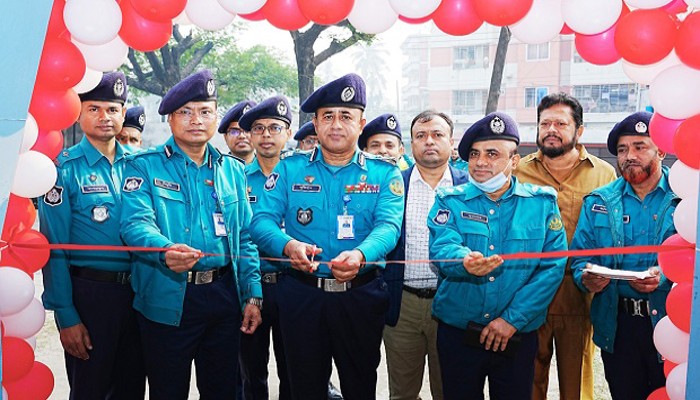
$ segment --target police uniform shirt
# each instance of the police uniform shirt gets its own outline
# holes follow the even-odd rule
[[[127,151],[117,142],[113,164],[103,155],[84,137],[81,142],[61,153],[57,159],[58,165],[58,174],[55,186],[39,200],[40,229],[50,243],[58,244],[65,243],[87,245],[108,245],[119,246],[123,244],[119,234],[119,225],[121,210],[121,184]],[[129,252],[85,251],[75,251],[53,250],[49,261],[43,271],[45,282],[43,298],[45,308],[54,310],[59,327],[70,327],[81,322],[72,302],[72,287],[69,269],[70,265],[110,271],[130,271],[130,256]]]
[[[367,262],[381,261],[381,269],[386,255],[395,246],[399,236],[404,207],[402,178],[396,166],[357,150],[351,162],[345,166],[329,166],[324,160],[319,146],[313,152],[297,153],[282,159],[265,183],[258,199],[259,204],[251,225],[251,234],[261,250],[276,257],[283,257],[283,248],[292,238],[307,243],[316,245],[324,251],[315,257],[315,261],[329,261],[345,250],[358,249],[363,253]],[[339,239],[339,228],[348,221],[338,217],[345,215],[352,216],[352,237]],[[313,275],[331,278],[332,274],[327,264],[321,264]],[[279,228],[279,220],[284,220],[286,233]],[[371,264],[359,272],[376,268],[376,264]]]
[[[565,232],[556,200],[556,193],[551,188],[519,183],[516,177],[511,177],[512,186],[499,200],[493,201],[483,192],[469,183],[450,188],[439,188],[435,203],[428,216],[428,226],[430,230],[430,258],[436,260],[456,260],[435,262],[444,278],[440,284],[433,305],[433,314],[442,321],[457,328],[464,329],[469,321],[485,325],[500,316],[520,332],[534,331],[545,322],[546,310],[563,278],[566,258],[551,258],[515,260],[508,260],[485,276],[479,277],[468,273],[463,266],[462,259],[472,251],[479,251],[486,257],[496,254],[510,254],[522,252],[541,252],[566,250],[567,246]]]

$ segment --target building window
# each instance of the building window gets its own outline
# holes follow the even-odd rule
[[[604,85],[586,85],[574,86],[573,95],[581,102],[584,112],[597,113],[623,112],[628,113],[636,111],[638,89],[636,84],[608,84]]]
[[[545,60],[549,59],[549,43],[543,43],[541,44],[527,44],[526,51],[526,59],[529,61],[541,60]]]
[[[525,108],[534,108],[538,105],[542,98],[548,94],[548,87],[525,87]]]
[[[573,54],[573,63],[577,64],[580,63],[584,63],[586,62],[580,55],[576,49],[574,49]]]
[[[489,45],[476,45],[474,46],[462,46],[453,48],[453,69],[457,70],[461,69],[482,68],[487,68],[489,64]]]
[[[453,91],[452,114],[454,115],[477,114],[484,114],[488,94],[487,90],[459,90],[457,91]]]

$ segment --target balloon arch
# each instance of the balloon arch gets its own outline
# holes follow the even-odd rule
[[[0,155],[6,160],[0,173],[0,226],[7,208],[0,244],[0,320],[2,324],[2,399],[47,399],[53,388],[53,375],[46,365],[34,360],[34,339],[44,322],[44,309],[34,297],[33,274],[43,266],[49,256],[46,238],[31,228],[37,215],[30,200],[50,190],[57,176],[53,161],[64,145],[61,130],[71,126],[81,111],[78,94],[92,89],[99,82],[102,72],[117,69],[126,59],[129,46],[140,51],[154,51],[168,43],[174,22],[188,21],[206,30],[221,30],[238,17],[250,20],[265,20],[281,30],[298,30],[311,22],[330,25],[346,19],[359,31],[374,34],[387,30],[399,19],[409,23],[421,23],[431,20],[447,35],[468,35],[485,23],[509,27],[516,39],[529,44],[546,43],[561,34],[573,34],[578,55],[592,64],[605,65],[621,60],[624,71],[633,81],[649,86],[649,96],[655,111],[649,128],[653,139],[661,149],[679,158],[671,169],[671,187],[682,199],[673,217],[678,232],[663,244],[687,246],[687,250],[659,253],[659,263],[664,273],[677,284],[667,297],[668,316],[660,321],[653,335],[658,350],[666,358],[667,386],[651,394],[650,399],[700,398],[700,335],[695,331],[691,342],[690,328],[700,326],[700,310],[690,322],[696,252],[691,249],[697,238],[698,190],[700,163],[700,11],[700,0],[437,0],[39,0],[32,2],[1,2],[0,14],[10,16],[1,28],[5,58],[0,66],[2,100],[0,110]]]

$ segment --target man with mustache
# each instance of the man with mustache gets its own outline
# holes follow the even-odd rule
[[[614,168],[606,162],[588,153],[584,145],[578,142],[584,132],[583,119],[583,108],[577,99],[565,93],[556,93],[545,96],[538,105],[537,113],[538,129],[537,143],[538,151],[522,158],[514,174],[523,182],[552,187],[558,192],[557,200],[566,232],[567,242],[571,241],[578,219],[584,196],[599,187],[613,181],[616,177]],[[591,295],[582,293],[574,286],[571,271],[567,268],[564,278],[549,308],[546,322],[538,330],[538,351],[535,360],[535,377],[533,389],[533,400],[543,400],[547,398],[550,364],[555,347],[556,351],[560,395],[563,400],[572,399],[593,400],[593,363],[594,347],[591,340],[592,332],[589,315]]]
[[[255,158],[255,154],[254,149],[251,143],[251,136],[250,132],[246,131],[239,126],[239,121],[246,112],[256,105],[256,102],[248,100],[243,100],[232,107],[225,115],[218,127],[218,132],[224,134],[224,138],[231,155],[243,161],[246,165],[251,163]]]
[[[573,258],[571,265],[574,283],[584,292],[594,294],[590,312],[594,330],[593,342],[600,347],[607,380],[613,399],[645,399],[655,389],[665,385],[663,366],[654,346],[653,333],[655,324],[666,315],[665,302],[672,283],[659,272],[656,253],[612,255]],[[665,154],[649,138],[649,123],[652,113],[638,112],[627,117],[613,128],[608,137],[608,151],[617,156],[618,168],[622,177],[594,191],[585,197],[577,228],[571,244],[572,249],[606,248],[639,245],[658,245],[675,232],[672,216],[679,199],[671,190],[668,182],[669,170],[661,165]],[[650,277],[628,281],[614,280],[587,272],[587,263],[600,265],[613,269],[650,272]]]

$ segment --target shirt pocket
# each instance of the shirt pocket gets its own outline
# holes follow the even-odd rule
[[[89,194],[81,194],[78,196],[77,203],[80,213],[89,217],[93,222],[102,224],[108,221],[118,223],[120,216],[118,207],[116,207],[116,201],[114,197],[111,193],[93,193]]]
[[[504,244],[506,249],[506,254],[511,254],[525,252],[542,252],[545,238],[545,226],[525,226],[515,226],[510,229],[506,235],[506,239]],[[503,266],[505,270],[512,270],[515,278],[512,282],[516,282],[516,287],[519,287],[529,280],[540,261],[538,258],[531,258],[511,262]]]
[[[463,245],[467,247],[472,251],[478,251],[482,253],[486,256],[490,254],[488,249],[490,236],[490,232],[486,223],[484,223],[463,219],[458,213],[455,218],[457,218],[457,224],[462,240]]]

